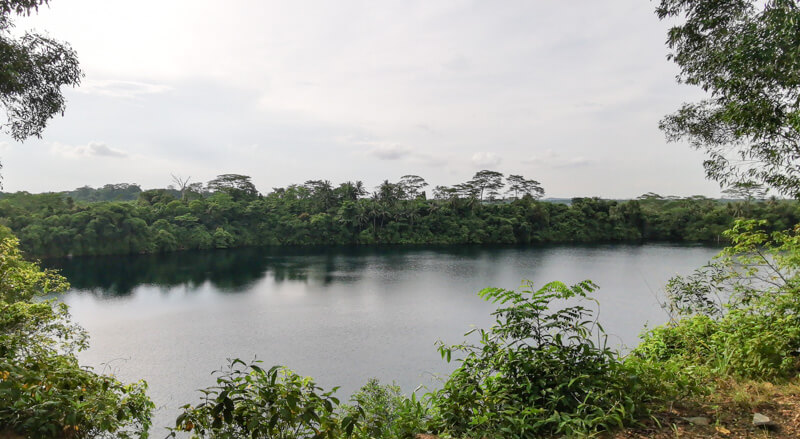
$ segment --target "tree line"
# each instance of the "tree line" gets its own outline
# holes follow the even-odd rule
[[[136,200],[91,202],[77,201],[66,193],[31,194],[24,192],[4,194],[0,201],[0,223],[12,229],[27,252],[38,257],[151,253],[184,250],[256,246],[382,244],[524,244],[666,241],[681,242],[717,242],[736,218],[765,218],[774,230],[783,230],[800,221],[797,202],[778,199],[725,202],[698,196],[686,198],[664,197],[650,193],[633,200],[622,201],[593,198],[574,198],[568,203],[555,203],[538,200],[545,192],[536,181],[492,171],[480,171],[469,181],[450,187],[436,186],[431,200],[424,189],[428,185],[422,177],[407,174],[396,182],[383,181],[370,195],[361,181],[350,181],[335,185],[326,180],[311,180],[260,194],[247,175],[223,174],[205,184],[185,184],[180,188],[141,190],[137,185],[108,185],[94,191],[109,196],[136,193]]]

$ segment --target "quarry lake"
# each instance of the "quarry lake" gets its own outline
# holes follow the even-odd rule
[[[385,383],[395,382],[409,393],[421,385],[431,388],[456,365],[443,362],[433,343],[439,340],[449,343],[464,341],[463,333],[476,326],[487,327],[494,321],[489,314],[497,307],[480,299],[476,293],[487,286],[517,288],[525,278],[539,286],[554,279],[569,283],[590,279],[598,284],[599,318],[609,336],[609,344],[620,347],[635,345],[643,326],[664,323],[668,317],[660,302],[664,301],[663,285],[675,274],[687,274],[708,261],[719,249],[714,247],[661,244],[528,247],[372,247],[258,248],[119,257],[75,258],[43,261],[45,267],[60,269],[73,286],[61,299],[70,306],[74,319],[89,331],[91,348],[80,355],[82,362],[126,380],[144,379],[150,384],[149,394],[157,405],[154,434],[173,422],[179,406],[200,401],[197,389],[213,384],[211,372],[227,364],[226,358],[261,359],[265,365],[282,364],[301,374],[313,376],[324,389],[341,386],[336,395],[345,399],[373,376]]]

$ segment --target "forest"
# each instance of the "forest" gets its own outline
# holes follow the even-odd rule
[[[40,257],[153,253],[183,250],[259,246],[311,245],[432,244],[514,244],[632,242],[666,241],[720,243],[725,240],[722,234],[738,217],[767,219],[772,230],[784,230],[800,221],[800,210],[794,200],[755,200],[751,191],[741,192],[739,201],[717,200],[699,196],[686,198],[664,197],[651,193],[626,201],[574,197],[569,203],[557,203],[539,200],[544,192],[539,183],[513,174],[504,179],[499,171],[479,171],[472,180],[452,187],[436,187],[430,200],[423,188],[428,184],[419,176],[409,175],[394,183],[385,181],[369,195],[360,181],[340,183],[337,187],[325,180],[313,180],[260,194],[246,175],[224,174],[207,183],[142,191],[136,184],[110,184],[98,189],[86,187],[64,193],[6,193],[0,199],[0,223],[12,229],[29,255]],[[505,197],[500,196],[504,185],[508,187]]]

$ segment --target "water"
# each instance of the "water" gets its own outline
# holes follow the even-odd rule
[[[634,346],[644,325],[662,324],[668,317],[660,305],[666,280],[676,274],[685,274],[707,262],[718,250],[707,246],[647,245],[557,246],[540,248],[446,247],[432,248],[408,247],[243,249],[159,255],[46,260],[44,266],[60,268],[74,288],[61,298],[70,306],[73,318],[90,332],[92,348],[81,354],[81,361],[126,380],[147,379],[150,395],[158,407],[155,419],[156,435],[174,420],[178,406],[199,400],[197,389],[213,384],[210,372],[225,365],[227,358],[260,359],[265,365],[282,364],[301,374],[313,376],[325,389],[340,385],[339,396],[345,398],[372,377],[399,384],[407,393],[422,385],[432,388],[453,366],[442,361],[434,345],[438,339],[450,343],[463,341],[463,333],[474,326],[489,327],[494,306],[481,300],[475,293],[487,286],[515,288],[526,278],[539,285],[555,279],[570,283],[590,279],[599,284],[600,319],[615,346]]]

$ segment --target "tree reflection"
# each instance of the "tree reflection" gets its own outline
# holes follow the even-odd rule
[[[137,286],[146,284],[166,288],[184,287],[191,292],[208,282],[220,291],[234,293],[247,290],[252,284],[268,276],[278,283],[289,281],[312,282],[326,285],[336,281],[340,282],[357,281],[357,272],[365,262],[365,252],[358,249],[313,247],[285,248],[247,248],[201,251],[191,251],[152,255],[59,258],[42,261],[43,266],[59,270],[70,282],[73,290],[89,291],[102,296],[122,296],[130,294]]]
[[[138,285],[149,285],[161,287],[166,291],[179,286],[193,292],[208,282],[218,291],[233,293],[245,291],[261,279],[270,278],[276,283],[299,282],[323,285],[357,282],[363,275],[368,266],[378,264],[384,267],[412,267],[421,253],[429,252],[449,258],[479,259],[496,254],[496,248],[471,246],[423,247],[344,247],[269,247],[177,252],[167,254],[61,258],[41,261],[44,267],[58,269],[70,281],[73,290],[88,291],[101,296],[123,296],[131,294]]]

